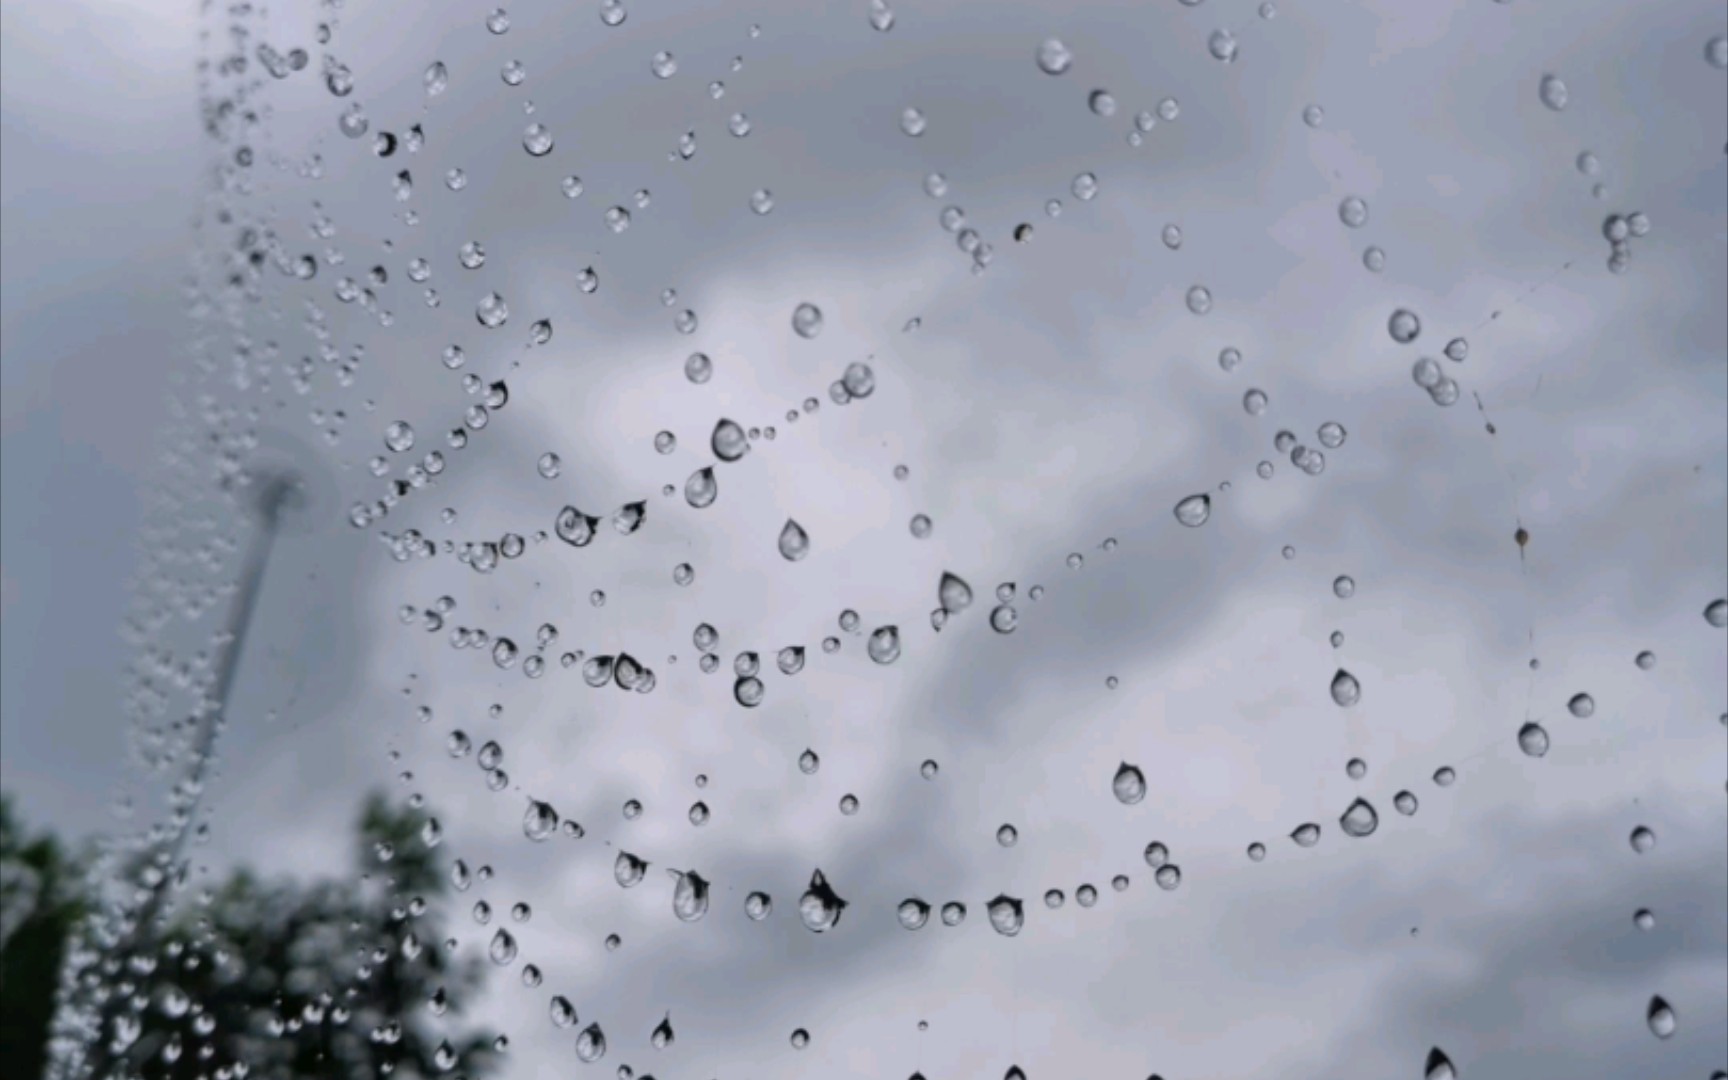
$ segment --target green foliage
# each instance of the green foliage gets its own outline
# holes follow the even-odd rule
[[[355,874],[341,881],[265,882],[242,868],[198,896],[182,896],[174,914],[145,940],[121,951],[132,989],[102,1008],[105,1032],[121,1034],[123,1070],[146,1080],[191,1080],[243,1062],[252,1079],[450,1076],[484,1077],[495,1061],[488,1038],[450,1030],[453,1016],[436,1017],[427,1002],[440,987],[452,1015],[482,977],[478,964],[456,965],[443,946],[441,899],[445,884],[422,833],[427,815],[395,807],[373,794],[357,820]],[[8,953],[6,1078],[40,1076],[41,1052],[25,1057],[25,1044],[39,1048],[46,1023],[20,1012],[18,1058],[11,1041],[13,977]],[[20,968],[17,993],[50,1000],[69,918],[41,936],[54,958],[25,982]],[[453,1061],[446,1068],[436,1059],[446,1038]]]
[[[54,993],[68,935],[83,916],[84,906],[78,887],[81,872],[52,835],[28,836],[16,816],[9,798],[0,795],[0,1072],[9,1078],[39,1077],[44,1070],[47,1034],[54,1007]]]

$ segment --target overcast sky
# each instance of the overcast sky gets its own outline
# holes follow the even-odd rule
[[[842,1075],[1178,1077],[1415,1077],[1436,1044],[1472,1079],[1705,1075],[1728,1064],[1726,638],[1701,615],[1728,583],[1727,76],[1705,59],[1723,9],[1689,2],[1283,4],[1269,21],[1251,4],[902,3],[883,34],[862,2],[664,11],[639,3],[612,29],[591,4],[512,4],[507,34],[487,33],[482,6],[427,15],[350,3],[328,49],[351,69],[372,131],[423,126],[425,148],[382,159],[339,133],[308,4],[273,4],[264,37],[313,61],[264,93],[273,110],[241,209],[323,264],[309,283],[269,271],[247,335],[281,346],[267,384],[236,391],[222,335],[209,381],[193,378],[184,281],[211,162],[196,110],[197,17],[113,5],[17,0],[3,9],[4,783],[32,818],[80,833],[105,826],[116,789],[155,814],[161,790],[127,772],[118,625],[171,376],[261,414],[267,444],[296,443],[316,498],[272,557],[211,794],[208,874],[239,859],[285,875],[343,874],[347,825],[366,790],[422,791],[448,830],[443,851],[498,870],[485,898],[535,908],[518,937],[548,981],[536,992],[497,972],[478,1015],[511,1034],[511,1076],[578,1068],[544,1001],[563,992],[613,1040],[607,1060],[666,1078]],[[563,649],[633,654],[657,673],[651,695],[593,690],[555,662],[539,681],[447,643],[456,624],[530,644],[548,622]],[[449,557],[395,564],[376,531],[464,541],[528,535],[524,556],[481,576]],[[716,504],[693,511],[681,496],[720,416],[777,431],[719,474]],[[647,499],[647,524],[580,549],[534,538],[566,503],[600,516]],[[366,532],[347,524],[350,506],[434,447],[450,467]],[[1456,406],[1439,408],[1411,374],[1456,335],[1469,339]],[[817,866],[852,905],[832,934],[802,928],[796,898]],[[509,382],[510,402],[456,452],[468,373]],[[503,745],[506,792],[443,750],[452,729]],[[547,800],[588,834],[535,846],[521,835],[526,797]],[[672,918],[670,867],[712,880],[714,911],[694,925]],[[1314,477],[1273,448],[1280,429],[1312,448],[1328,420],[1348,431]],[[1609,273],[1606,215],[1647,212],[1627,273]],[[897,902],[967,903],[962,926],[901,930]],[[944,569],[968,581],[977,599],[938,635],[929,625]],[[307,304],[318,306],[342,355],[365,350],[350,387],[317,354]],[[381,264],[390,326],[333,293]],[[938,218],[956,205],[996,254],[980,275]],[[760,653],[767,695],[753,711],[733,702],[733,657]],[[984,903],[1001,892],[1026,900],[1027,929],[1012,941],[990,932]],[[842,408],[827,389],[854,360],[872,366],[875,392]],[[1337,819],[1358,795],[1380,809],[1375,836],[1345,839]],[[398,620],[446,593],[457,603],[438,635]],[[1127,807],[1110,790],[1119,762],[1139,765],[1150,793]],[[903,648],[890,666],[867,659],[864,635],[893,623]],[[1658,1041],[1644,1024],[1651,994],[1676,1005],[1679,1031]],[[1166,893],[1141,853],[1165,842],[1184,879]],[[1034,55],[1055,34],[1074,54],[1065,75],[1041,73]],[[654,864],[638,889],[612,882],[620,848]],[[1130,146],[1135,114],[1170,97],[1180,110]],[[995,588],[1014,582],[1017,629],[990,630]],[[1212,496],[1208,523],[1184,529],[1171,509],[1196,492]],[[701,674],[691,631],[717,628],[719,671]],[[481,328],[475,304],[495,289],[511,307],[503,328]],[[796,564],[775,550],[788,516],[812,539]],[[1340,667],[1360,680],[1361,703],[1340,709],[1328,691]],[[807,300],[825,315],[815,339],[794,335],[791,312]],[[1542,722],[1553,749],[1528,759],[1516,732]],[[1413,345],[1387,334],[1398,307],[1421,316]],[[654,1052],[647,1033],[669,1009],[679,1041]],[[411,454],[384,449],[394,420],[417,432]],[[780,676],[775,652],[805,645],[804,672]],[[750,889],[775,897],[766,922],[741,914]],[[429,102],[422,72],[445,62],[450,89]],[[545,158],[523,152],[531,121],[556,140]],[[1539,99],[1546,73],[1568,85],[1563,112]],[[296,393],[286,367],[314,356],[310,393]],[[1218,27],[1239,42],[1234,64],[1208,55]],[[692,350],[713,358],[710,382],[684,378]],[[1286,838],[1302,822],[1324,827],[1313,850]],[[1349,195],[1368,205],[1362,228],[1340,221]],[[312,416],[347,413],[334,445]],[[1627,836],[1642,824],[1660,843],[1639,856]],[[313,237],[316,200],[337,231]],[[540,317],[553,340],[524,348]]]

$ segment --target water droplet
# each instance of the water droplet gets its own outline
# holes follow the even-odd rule
[[[531,124],[524,130],[523,143],[524,148],[531,157],[542,157],[551,152],[554,147],[554,140],[552,134],[543,124],[536,122]]]
[[[837,926],[843,912],[848,904],[834,892],[819,869],[814,871],[807,890],[800,896],[799,911],[801,920],[808,930],[818,933],[824,932]]]
[[[1544,74],[1539,83],[1539,97],[1542,103],[1551,110],[1557,112],[1564,110],[1569,102],[1569,91],[1565,83],[1559,76],[1552,74]]]
[[[1117,109],[1117,101],[1106,89],[1094,89],[1088,97],[1088,106],[1093,113],[1101,117],[1109,117],[1114,115]]]
[[[1642,854],[1647,853],[1653,849],[1656,844],[1656,834],[1646,826],[1638,826],[1630,834],[1630,844],[1635,853]]]
[[[1189,288],[1185,296],[1185,304],[1192,314],[1204,316],[1212,309],[1213,299],[1209,289],[1201,285],[1195,285]]]
[[[805,339],[812,339],[819,335],[823,326],[823,314],[816,305],[806,302],[797,305],[792,316],[792,326],[796,334]]]
[[[704,467],[693,472],[685,483],[684,494],[687,502],[692,508],[701,509],[712,505],[717,496],[717,480],[712,467]]]
[[[1291,834],[1291,838],[1298,846],[1306,848],[1314,847],[1319,841],[1321,831],[1319,825],[1312,823],[1304,823],[1296,828]]]
[[[506,930],[500,927],[495,933],[489,944],[488,954],[493,963],[502,966],[510,964],[517,955],[518,950],[514,937]]]
[[[1527,722],[1519,730],[1517,738],[1519,747],[1524,754],[1533,758],[1540,758],[1546,755],[1550,746],[1550,740],[1547,731],[1539,723]]]
[[[931,909],[929,904],[918,898],[908,898],[900,903],[897,910],[897,917],[900,924],[905,930],[916,931],[926,925]]]
[[[1394,797],[1394,806],[1398,813],[1407,816],[1412,816],[1417,812],[1419,804],[1416,796],[1407,790],[1401,790]]]
[[[575,547],[585,547],[590,543],[596,534],[599,519],[582,513],[576,507],[566,505],[559,513],[555,521],[555,533],[561,540]]]
[[[1430,1050],[1424,1066],[1423,1080],[1457,1080],[1457,1072],[1452,1062],[1444,1052],[1436,1047]]]
[[[1009,897],[1004,894],[992,899],[987,906],[988,919],[993,929],[1004,937],[1015,937],[1025,925],[1022,900]]]
[[[1250,415],[1259,416],[1265,413],[1269,405],[1268,397],[1265,392],[1256,388],[1251,388],[1244,394],[1243,401],[1244,410]]]
[[[1728,599],[1719,599],[1710,602],[1704,610],[1703,615],[1708,624],[1717,628],[1728,626]]]
[[[655,53],[651,59],[651,72],[657,79],[668,79],[677,72],[677,64],[673,54],[668,51],[662,50]]]
[[[503,298],[497,292],[490,292],[481,299],[476,308],[476,319],[484,328],[493,329],[501,326],[508,320],[509,310]]]
[[[871,27],[879,32],[889,32],[895,24],[895,15],[887,0],[870,0],[869,9],[869,23]]]
[[[772,911],[772,901],[768,894],[758,891],[753,891],[745,899],[745,911],[747,918],[755,922],[764,921]]]
[[[913,137],[920,137],[927,129],[927,120],[924,114],[916,107],[908,106],[901,111],[899,122],[900,128],[904,134]]]
[[[1118,801],[1126,805],[1138,804],[1145,797],[1147,790],[1146,780],[1139,767],[1122,761],[1112,780],[1112,790]]]
[[[1377,812],[1373,806],[1364,799],[1357,798],[1340,818],[1340,827],[1345,834],[1354,838],[1364,838],[1371,835],[1376,831],[1379,821]]]
[[[1208,39],[1208,51],[1214,59],[1224,63],[1231,63],[1236,59],[1238,50],[1238,41],[1227,29],[1217,29],[1212,32]]]
[[[1174,508],[1176,519],[1185,526],[1195,528],[1202,526],[1210,519],[1210,496],[1203,493],[1189,496],[1180,501]]]
[[[1076,175],[1071,183],[1071,190],[1074,196],[1082,201],[1089,201],[1095,198],[1098,192],[1098,182],[1096,176],[1090,172],[1083,172]]]
[[[558,827],[559,817],[555,810],[549,804],[531,799],[524,817],[523,826],[524,833],[530,840],[538,842],[543,841],[552,835]]]
[[[1677,1027],[1677,1017],[1672,1007],[1660,996],[1652,996],[1647,1009],[1647,1023],[1652,1033],[1659,1039],[1667,1039],[1673,1035]]]
[[[584,1063],[592,1063],[601,1059],[605,1054],[607,1045],[605,1036],[598,1022],[594,1022],[587,1027],[577,1036],[575,1051],[578,1059]]]
[[[1302,118],[1304,123],[1311,128],[1316,129],[1322,127],[1325,117],[1324,109],[1319,104],[1309,104],[1302,110]]]
[[[1004,848],[1012,848],[1018,841],[1018,831],[1013,825],[1005,823],[999,827],[996,833],[996,839],[999,845]]]
[[[626,504],[613,513],[611,521],[615,531],[622,535],[631,535],[639,529],[645,520],[646,512],[646,502],[638,501]]]
[[[955,614],[968,608],[973,601],[973,593],[969,585],[962,579],[950,572],[944,572],[939,582],[938,593],[938,601],[942,610]]]
[[[878,664],[885,665],[893,663],[899,658],[901,651],[900,637],[896,626],[888,625],[879,628],[872,632],[867,643],[867,652],[871,659]]]
[[[1047,38],[1039,47],[1036,56],[1037,64],[1040,70],[1049,75],[1058,76],[1067,72],[1073,63],[1073,54],[1058,38]]]
[[[765,687],[759,678],[752,676],[738,678],[734,685],[734,699],[742,706],[746,708],[753,708],[759,705],[765,696]]]
[[[796,562],[806,557],[809,552],[810,541],[807,533],[795,520],[788,518],[779,535],[778,542],[778,551],[787,561]]]
[[[1705,58],[1709,65],[1719,70],[1728,70],[1728,35],[1718,34],[1707,41],[1704,52]]]
[[[1260,862],[1265,858],[1266,850],[1264,844],[1257,842],[1253,842],[1247,847],[1246,852],[1250,860],[1256,862]]]
[[[1399,308],[1394,311],[1388,320],[1388,331],[1393,340],[1400,344],[1409,344],[1415,341],[1420,333],[1421,326],[1419,317],[1409,309]]]
[[[1655,917],[1649,909],[1641,908],[1634,912],[1633,922],[1636,928],[1646,931],[1652,930],[1655,925]]]
[[[709,883],[693,870],[678,873],[672,901],[674,914],[681,922],[694,922],[700,920],[709,910]]]
[[[1570,698],[1567,705],[1569,711],[1575,718],[1588,718],[1594,715],[1596,704],[1592,696],[1588,693],[1580,692]]]
[[[1330,685],[1330,693],[1336,704],[1342,707],[1349,707],[1358,703],[1361,696],[1360,684],[1354,676],[1342,669],[1338,669]]]
[[[614,875],[617,884],[624,888],[631,888],[641,883],[650,864],[631,853],[620,851],[615,860]]]
[[[1366,225],[1369,219],[1369,208],[1365,200],[1355,195],[1351,195],[1344,198],[1339,204],[1338,215],[1343,224],[1350,228],[1360,228]]]
[[[391,423],[386,429],[384,439],[387,449],[398,453],[405,452],[413,447],[415,442],[415,434],[413,428],[405,421],[399,420]]]

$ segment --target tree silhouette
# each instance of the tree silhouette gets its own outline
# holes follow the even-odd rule
[[[47,1035],[54,1008],[55,990],[68,936],[84,915],[80,868],[51,834],[27,836],[8,797],[0,796],[0,1070],[8,1077],[33,1078],[44,1073]]]
[[[434,863],[436,828],[425,811],[395,808],[373,793],[356,823],[354,876],[341,881],[267,882],[245,869],[234,871],[220,885],[183,900],[151,935],[99,963],[103,1025],[96,1071],[156,1080],[192,1080],[199,1077],[303,1078],[485,1076],[496,1061],[491,1040],[477,1033],[447,1031],[483,975],[477,961],[457,964],[444,943],[442,903],[446,882]],[[25,954],[52,953],[54,960],[13,969],[11,949],[29,926],[23,923],[7,942],[5,985],[7,1043],[0,1064],[9,1080],[43,1075],[42,1038],[49,1025],[39,1006],[53,999],[65,937],[83,905],[79,900],[52,924],[35,914],[41,931]]]

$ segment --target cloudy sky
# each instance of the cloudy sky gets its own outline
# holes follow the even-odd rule
[[[891,31],[872,30],[868,4],[649,8],[609,28],[591,4],[517,3],[501,36],[477,7],[412,17],[386,4],[349,4],[327,49],[355,75],[347,100],[325,90],[313,4],[273,4],[260,36],[313,61],[264,92],[272,109],[240,209],[322,264],[309,283],[268,271],[246,335],[278,347],[266,379],[235,389],[226,330],[214,337],[215,377],[194,377],[184,282],[213,161],[196,113],[199,19],[136,7],[18,1],[4,19],[4,783],[32,818],[81,833],[107,826],[116,789],[154,814],[161,790],[128,771],[119,624],[170,382],[259,412],[266,444],[294,446],[316,497],[271,559],[211,792],[207,873],[242,859],[286,875],[342,874],[346,825],[366,790],[422,791],[447,828],[446,852],[496,868],[486,899],[534,906],[518,937],[548,982],[534,993],[500,972],[477,1012],[512,1036],[512,1076],[577,1067],[543,1000],[563,992],[613,1040],[607,1059],[664,1077],[841,1075],[1181,1077],[1416,1077],[1433,1044],[1477,1078],[1703,1076],[1728,1064],[1726,640],[1701,614],[1728,582],[1727,76],[1705,58],[1724,12],[1694,3],[1282,5],[1269,21],[1251,4],[899,3]],[[530,646],[544,622],[564,649],[633,654],[657,673],[650,695],[595,691],[555,662],[538,681],[448,640],[457,624]],[[442,543],[529,536],[525,555],[481,576],[448,556],[398,565],[374,534],[412,528]],[[719,499],[696,511],[681,496],[720,416],[776,431],[718,472]],[[600,517],[647,499],[647,524],[580,549],[534,538],[567,503]],[[354,503],[435,447],[450,465],[368,531],[347,524]],[[1454,336],[1468,339],[1457,405],[1441,409],[1411,376]],[[424,130],[424,148],[380,159],[336,127],[347,102],[361,102],[372,131]],[[834,933],[806,932],[795,901],[817,866],[851,904]],[[458,452],[467,374],[508,381],[510,402]],[[531,845],[520,827],[529,796],[584,824],[586,838]],[[714,911],[694,925],[672,918],[670,867],[712,880]],[[453,729],[503,746],[506,791],[443,749]],[[904,897],[968,905],[964,924],[901,930],[894,909]],[[1326,421],[1348,432],[1312,477],[1274,447],[1280,430],[1313,448]],[[1626,274],[1609,273],[1605,216],[1646,212]],[[967,580],[977,599],[938,635],[929,625],[944,570]],[[1026,899],[1027,929],[1011,941],[991,932],[983,907],[998,892]],[[767,693],[752,711],[733,702],[733,658],[760,653]],[[334,293],[379,265],[390,325]],[[981,275],[939,218],[952,205],[995,251]],[[363,351],[350,386],[318,357],[309,304],[344,357]],[[870,364],[874,393],[839,407],[827,389],[854,361]],[[1374,836],[1346,839],[1337,819],[1357,796],[1380,808]],[[1125,807],[1110,790],[1121,761],[1144,771],[1147,798]],[[444,594],[457,604],[437,635],[399,621]],[[1679,1010],[1676,1035],[1658,1041],[1644,1023],[1653,993]],[[789,564],[775,542],[789,516],[811,536],[809,557]],[[1183,883],[1164,892],[1141,853],[1166,843]],[[1058,35],[1074,57],[1061,76],[1038,70],[1038,43]],[[654,864],[638,889],[612,882],[619,849]],[[864,635],[898,625],[901,658],[873,664]],[[1179,526],[1173,505],[1200,491],[1213,500],[1203,528]],[[692,630],[717,628],[719,671],[701,673]],[[1540,761],[1519,753],[1517,731],[1537,721],[1553,745]],[[509,302],[505,326],[481,328],[475,306],[491,290]],[[1013,583],[1014,632],[989,628],[1000,583]],[[1328,693],[1340,667],[1360,680],[1361,702],[1345,710]],[[1420,315],[1414,344],[1387,334],[1395,308]],[[679,1042],[654,1052],[646,1034],[670,1009]],[[823,310],[819,336],[792,332],[799,302]],[[762,924],[741,914],[753,888],[776,900]],[[1131,146],[1136,113],[1179,106]],[[412,453],[384,448],[391,421],[414,428]],[[782,677],[774,653],[803,644],[803,673]],[[1565,80],[1566,109],[1543,106],[1543,75]],[[429,100],[422,72],[443,61],[450,88]],[[539,159],[522,148],[535,121],[556,143]],[[1233,64],[1208,52],[1220,27],[1238,42]],[[694,350],[713,360],[706,384],[683,375]],[[1312,850],[1286,838],[1305,821],[1324,829]],[[288,375],[300,356],[315,358],[307,394]],[[1347,196],[1369,207],[1358,229],[1340,220]],[[1627,836],[1643,824],[1660,842],[1639,856]]]

